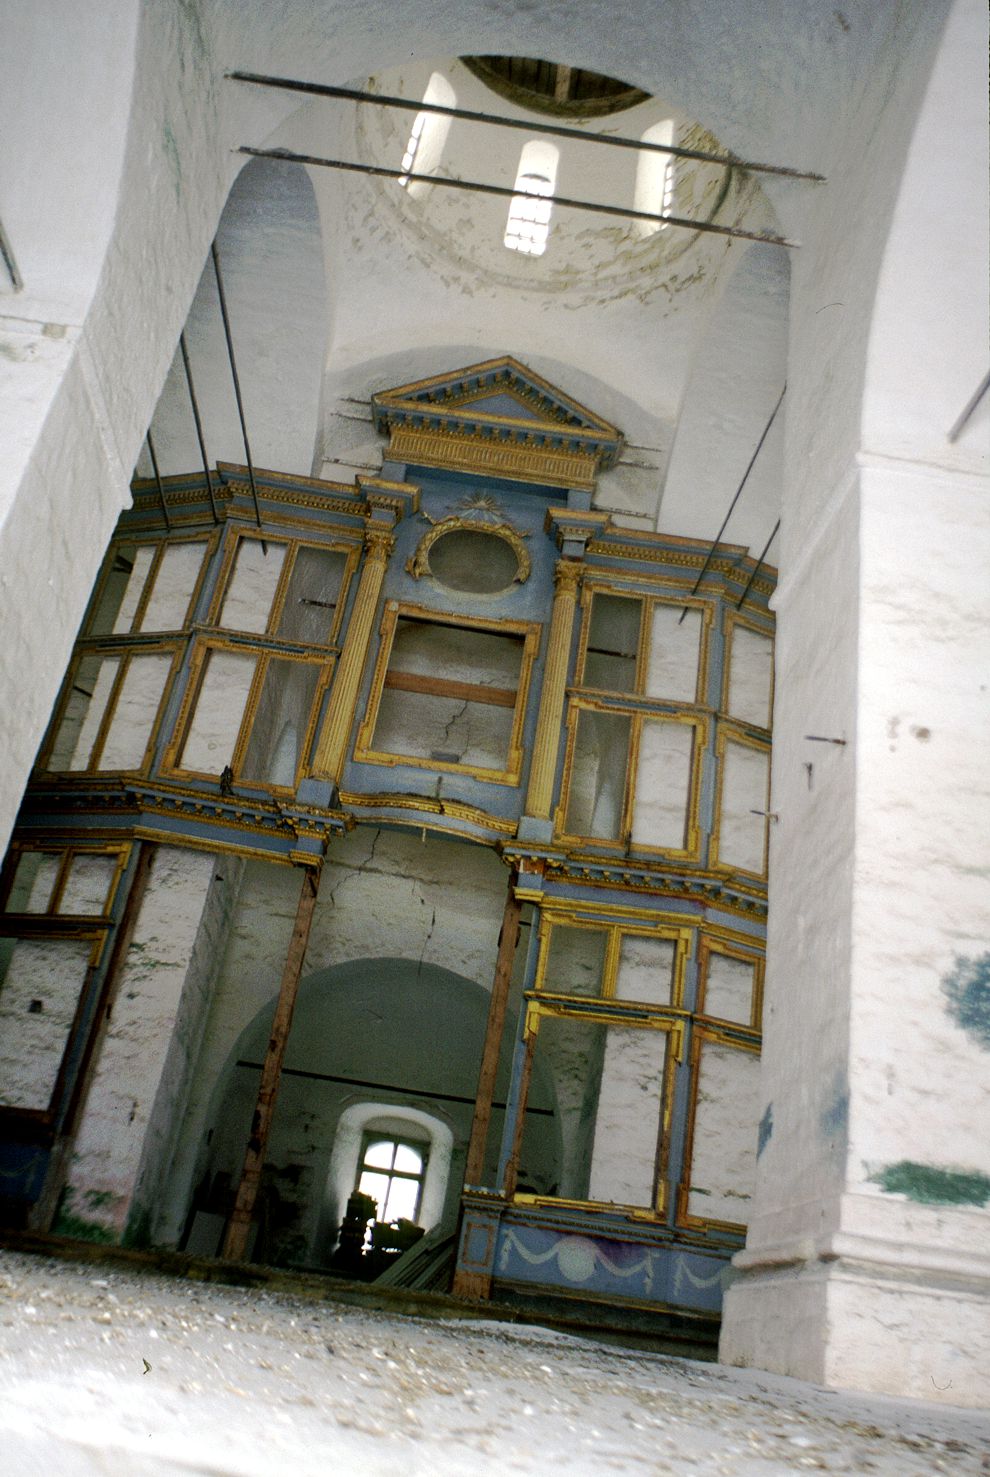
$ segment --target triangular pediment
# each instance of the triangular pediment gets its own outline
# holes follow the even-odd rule
[[[622,436],[618,429],[510,356],[505,356],[377,393],[371,398],[375,428],[390,432],[394,443],[410,452],[413,445],[424,446],[429,435],[458,442],[457,464],[466,468],[467,445],[499,444],[565,458],[580,458],[586,468],[577,480],[586,483],[590,474],[615,464],[622,446]],[[428,459],[435,464],[451,462],[449,457],[436,451]],[[561,461],[559,480],[574,481],[574,477]],[[533,475],[537,475],[538,456],[533,462]]]

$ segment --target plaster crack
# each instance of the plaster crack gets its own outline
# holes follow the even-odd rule
[[[431,917],[431,921],[424,940],[417,969],[417,978],[420,975],[423,967],[426,952],[429,946],[436,924],[436,908],[434,907]]]

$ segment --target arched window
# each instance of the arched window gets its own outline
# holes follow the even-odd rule
[[[366,1130],[357,1169],[355,1190],[374,1199],[377,1205],[377,1218],[385,1223],[401,1218],[415,1222],[419,1212],[428,1158],[428,1143],[418,1142],[381,1131]]]
[[[421,112],[416,115],[401,164],[401,169],[419,174],[434,174],[440,163],[452,119],[435,113]],[[452,108],[456,106],[456,93],[448,81],[439,72],[433,72],[423,97],[423,103]],[[410,180],[404,173],[399,182],[413,198],[425,192],[429,186],[422,180]]]
[[[532,140],[523,145],[515,185],[516,192],[511,201],[503,244],[509,249],[536,256],[543,254],[546,249],[553,204],[548,198],[554,191],[560,151],[543,140]]]
[[[674,183],[674,157],[668,154],[650,151],[639,154],[635,186],[634,209],[652,214],[668,214],[671,207]],[[641,142],[656,145],[669,145],[673,143],[674,123],[671,118],[652,125],[641,136]],[[641,237],[648,237],[665,228],[660,222],[634,221],[635,234]]]

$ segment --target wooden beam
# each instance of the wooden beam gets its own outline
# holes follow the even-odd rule
[[[470,1186],[480,1186],[493,1103],[494,1093],[515,955],[519,935],[522,904],[515,895],[517,874],[514,870],[510,877],[499,941],[483,1054],[480,1070],[472,1128],[465,1168],[465,1183]]]
[[[518,691],[475,683],[462,682],[415,673],[390,669],[385,676],[384,687],[458,700],[514,708],[517,700]]]
[[[94,1064],[104,1039],[147,887],[156,846],[147,842],[139,842],[137,857],[122,915],[117,924],[101,992],[66,1107],[61,1133],[56,1138],[44,1184],[38,1199],[29,1214],[29,1227],[33,1230],[50,1231],[68,1172],[72,1150],[92,1081]],[[55,1097],[64,1083],[65,1061],[63,1057]],[[79,1026],[79,1010],[78,1006],[73,1031]]]
[[[258,1194],[297,994],[319,888],[320,872],[306,867],[303,876],[295,922],[287,953],[271,1027],[268,1046],[262,1067],[257,1100],[234,1206],[226,1228],[221,1256],[226,1260],[240,1261],[245,1258],[253,1213]]]

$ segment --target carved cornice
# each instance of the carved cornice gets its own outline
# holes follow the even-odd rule
[[[589,451],[558,448],[507,439],[490,434],[459,432],[450,430],[393,427],[387,457],[399,462],[450,468],[480,475],[494,475],[516,480],[570,488],[593,489],[597,465],[597,457]]]

